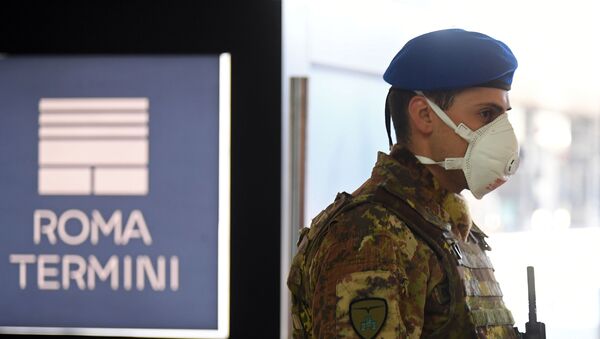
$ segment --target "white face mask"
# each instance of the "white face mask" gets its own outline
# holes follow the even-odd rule
[[[509,176],[515,173],[519,164],[519,148],[517,139],[506,113],[499,116],[492,122],[474,131],[462,123],[457,126],[440,107],[426,97],[429,105],[442,121],[469,143],[467,150],[463,158],[448,158],[440,162],[421,156],[415,156],[422,164],[438,164],[447,170],[462,169],[465,175],[469,189],[476,198],[480,199],[486,194],[495,189],[507,181]],[[423,92],[417,91],[417,94],[424,96]]]

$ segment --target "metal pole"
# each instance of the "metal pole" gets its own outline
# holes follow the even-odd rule
[[[289,111],[284,109],[284,135],[289,136],[284,138],[284,145],[287,144],[287,155],[284,154],[283,176],[282,205],[282,270],[281,311],[280,317],[282,329],[281,334],[281,339],[291,338],[292,331],[291,312],[291,296],[287,288],[286,281],[292,259],[297,251],[297,244],[299,237],[299,231],[304,225],[305,176],[306,162],[307,109],[307,77],[291,77],[289,83]]]
[[[308,79],[305,77],[291,77],[290,82],[290,131],[291,141],[290,146],[291,164],[291,228],[292,232],[291,247],[291,256],[295,255],[297,248],[296,244],[299,236],[299,230],[305,225],[304,216],[305,183],[306,163],[307,110],[307,93]]]

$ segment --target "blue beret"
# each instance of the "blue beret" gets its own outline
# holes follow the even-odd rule
[[[518,65],[515,57],[507,45],[484,34],[476,32],[471,32],[460,29],[447,29],[432,32],[413,38],[399,51],[390,64],[383,76],[384,80],[396,88],[410,90],[446,90],[480,86],[510,89],[514,72]]]

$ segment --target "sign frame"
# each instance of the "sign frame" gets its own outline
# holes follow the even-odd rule
[[[62,335],[105,336],[164,338],[228,338],[230,330],[230,241],[231,233],[230,214],[231,192],[231,53],[220,53],[219,58],[219,175],[218,191],[219,195],[218,208],[218,233],[217,284],[218,288],[217,303],[217,329],[186,329],[162,328],[158,329],[138,328],[108,328],[86,327],[40,327],[0,326],[0,334]]]

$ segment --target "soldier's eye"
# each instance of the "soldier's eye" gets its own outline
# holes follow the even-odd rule
[[[487,109],[485,109],[479,112],[480,116],[481,116],[486,124],[494,120],[495,116],[495,112],[493,110]]]

